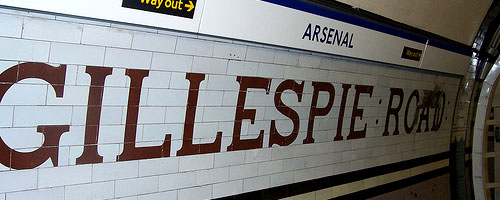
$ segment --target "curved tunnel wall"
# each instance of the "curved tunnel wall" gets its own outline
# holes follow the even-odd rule
[[[281,47],[196,34],[60,15],[1,8],[0,21],[8,23],[0,33],[1,98],[0,159],[1,166],[0,179],[9,181],[0,182],[0,199],[26,199],[35,196],[44,199],[205,199],[226,197],[247,198],[284,198],[299,195],[329,198],[336,197],[371,197],[448,174],[448,156],[452,118],[460,77],[455,74],[430,71]]]

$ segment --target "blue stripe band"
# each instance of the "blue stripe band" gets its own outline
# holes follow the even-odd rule
[[[450,45],[445,44],[437,41],[431,40],[429,40],[428,45],[438,48],[446,50],[460,54],[471,57],[473,51],[469,49],[466,49],[454,47]]]
[[[425,44],[429,41],[429,45],[446,50],[450,51],[467,56],[471,56],[472,52],[471,50],[456,47],[435,41],[428,39],[428,38],[417,35],[398,29],[367,20],[351,15],[335,11],[321,6],[306,2],[298,0],[262,0],[262,1],[278,5],[297,10],[317,15],[328,18],[347,23],[361,27],[373,30],[398,37],[420,43]]]

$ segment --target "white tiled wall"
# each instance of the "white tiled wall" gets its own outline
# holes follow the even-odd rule
[[[58,167],[53,167],[49,160],[35,169],[17,170],[2,166],[0,174],[0,199],[67,199],[206,199],[226,196],[309,180],[448,151],[452,115],[459,78],[325,55],[182,33],[74,18],[24,12],[0,8],[0,66],[2,71],[18,63],[40,62],[52,65],[67,64],[66,79],[63,98],[56,98],[54,90],[44,81],[32,79],[23,80],[10,88],[0,103],[0,137],[12,150],[28,152],[39,147],[43,140],[42,134],[36,133],[36,125],[69,124],[71,130],[61,136]],[[144,80],[139,109],[137,138],[138,146],[156,146],[161,144],[165,134],[172,134],[171,157],[154,159],[116,162],[116,155],[122,153],[130,78],[125,75],[125,69],[151,70]],[[104,89],[98,151],[104,158],[104,163],[77,165],[75,159],[82,154],[90,77],[85,71],[86,66],[101,66],[113,68],[113,74],[107,77]],[[445,119],[438,132],[406,134],[404,130],[404,111],[407,100],[413,90],[433,90],[436,84],[446,93]],[[272,79],[270,94],[266,94],[263,89],[248,89],[245,109],[256,109],[255,124],[243,119],[241,137],[245,139],[256,138],[260,130],[264,130],[264,148],[227,152],[226,148],[231,143],[239,88],[237,76],[263,77]],[[187,72],[207,74],[200,86],[194,131],[194,143],[212,143],[217,131],[222,131],[221,153],[177,157],[176,152],[181,149],[189,81],[185,79]],[[363,119],[357,118],[355,130],[360,130],[367,123],[366,139],[332,141],[337,131],[343,83],[374,86],[372,97],[361,93],[358,108],[364,110]],[[290,120],[275,109],[274,102],[276,87],[285,79],[291,79],[300,84],[305,80],[302,101],[298,103],[296,94],[286,90],[281,100],[300,114],[299,136],[290,146],[282,147],[277,146],[269,147],[269,129],[271,120],[275,120],[278,131],[283,134],[289,133],[293,126]],[[331,82],[335,88],[334,106],[328,115],[316,117],[314,127],[315,144],[301,144],[306,136],[313,89],[311,81]],[[399,135],[391,136],[395,127],[393,115],[389,128],[391,135],[382,137],[391,87],[402,88],[405,92],[403,107],[399,113]],[[349,91],[342,132],[345,139],[349,131],[355,91],[353,86]],[[321,91],[317,106],[326,107],[329,95]],[[431,109],[429,122],[432,127],[433,113]],[[392,105],[397,105],[397,96]]]

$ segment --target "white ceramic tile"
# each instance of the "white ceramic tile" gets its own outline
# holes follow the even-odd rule
[[[201,40],[190,38],[179,37],[177,41],[177,43],[175,53],[178,54],[190,55],[201,56],[211,56],[213,55],[214,47],[214,42],[207,41],[205,40]]]
[[[299,58],[299,54],[291,52],[281,51],[277,51],[274,59],[274,63],[279,64],[296,66],[298,64]]]
[[[230,171],[229,175],[230,174],[229,180],[236,180],[240,179],[249,178],[257,175],[258,171],[258,163],[252,163],[254,164],[249,164],[241,165],[231,166],[229,170]]]
[[[171,157],[169,158],[162,158],[154,159],[140,160],[139,163],[139,176],[150,176],[157,175],[174,173],[178,172],[178,166],[179,158],[177,157]]]
[[[283,172],[285,173],[272,174],[270,177],[270,187],[275,187],[289,184],[293,183],[293,172]]]
[[[151,193],[156,192],[158,188],[158,176],[154,176],[150,177],[138,178],[122,180],[117,180],[115,183],[115,197],[122,197]]]
[[[258,164],[258,175],[260,176],[264,175],[273,174],[279,173],[283,171],[283,160],[276,160],[274,161],[262,162]]]
[[[112,181],[108,182],[102,182],[86,184],[83,184],[67,186],[64,189],[64,195],[66,199],[79,200],[90,200],[105,199],[109,199],[114,197],[114,183],[115,182]]]
[[[186,72],[190,72],[193,62],[193,56],[181,55],[158,53],[154,52],[153,55],[151,68],[152,70],[171,71]]]
[[[228,61],[224,59],[213,58],[199,57],[194,57],[192,68],[192,72],[198,73],[217,74],[226,74],[227,69],[228,65]]]
[[[71,23],[60,21],[42,19],[30,18],[25,18],[23,28],[23,38],[30,39],[41,40],[62,42],[75,43],[80,43],[81,38],[82,34],[83,25],[75,23]]]
[[[6,195],[6,199],[11,200],[23,200],[27,199],[40,200],[63,200],[65,199],[64,192],[64,187],[54,187],[56,188],[51,188],[34,190],[26,191],[11,193],[7,193]]]
[[[39,169],[38,178],[38,187],[40,188],[61,186],[85,183],[89,183],[91,181],[91,177],[92,169],[91,165],[78,165],[76,166],[72,166],[52,168],[43,168]]]
[[[228,65],[227,74],[227,75],[246,76],[255,76],[257,75],[258,67],[258,63],[256,62],[249,62],[234,60],[230,60]]]
[[[152,33],[136,32],[133,36],[132,45],[132,49],[151,51],[159,52],[172,53],[174,52],[176,43],[177,41],[177,37],[165,35],[156,34]]]
[[[247,47],[242,45],[223,43],[215,43],[213,57],[229,59],[244,60],[245,58]]]
[[[143,195],[138,196],[138,200],[156,200],[173,199],[177,199],[177,191],[169,191],[165,192],[159,192],[151,194]]]
[[[209,186],[191,187],[193,188],[182,189],[178,191],[178,199],[181,200],[197,200],[208,199],[212,198],[212,185],[207,185]]]
[[[243,188],[243,192],[248,192],[265,189],[265,188],[269,187],[270,183],[270,176],[256,176],[258,177],[247,178],[249,179],[244,179]]]
[[[271,64],[260,63],[259,66],[258,72],[258,76],[262,77],[271,78],[284,78],[285,66],[281,65]]]
[[[37,169],[33,169],[29,170],[13,171],[0,172],[0,178],[3,180],[10,180],[0,183],[0,193],[27,190],[32,190],[37,188],[37,178],[38,180],[37,173]]]
[[[106,163],[100,164],[96,164],[92,165],[92,181],[94,182],[101,181],[114,180],[119,179],[134,178],[138,176],[138,161],[127,161],[125,162]]]
[[[219,198],[234,195],[239,194],[243,192],[243,180],[236,180],[238,181],[233,181],[220,183],[216,184],[213,185],[213,198]]]
[[[263,62],[272,63],[274,59],[276,51],[271,49],[256,47],[248,47],[247,53],[246,56],[246,60],[250,61]]]
[[[12,15],[8,14],[0,14],[0,24],[3,24],[4,26],[0,32],[0,36],[13,37],[20,38],[21,36],[22,31],[23,27],[23,17],[21,16]]]
[[[126,68],[135,69],[150,70],[152,54],[151,52],[132,50],[113,48],[106,48],[106,51],[104,61],[104,65],[106,66]]]
[[[17,47],[15,48],[4,48],[0,49],[0,59],[11,60],[27,61],[34,62],[48,62],[49,56],[49,52],[50,44],[51,43],[47,42],[28,40],[8,38],[4,38],[0,37],[0,46],[7,47]]]
[[[229,180],[229,167],[225,167],[223,168],[217,168],[206,170],[202,170],[196,171],[196,185],[200,186],[201,185],[205,185],[209,184],[225,182]]]
[[[177,189],[191,187],[195,186],[196,182],[196,172],[187,172],[185,173],[178,173],[166,175],[159,176],[159,183],[158,190],[160,191],[164,191]]]
[[[204,154],[202,155],[186,156],[180,157],[179,167],[179,171],[181,172],[198,170],[207,169],[213,168],[214,155],[212,154]]]
[[[131,32],[116,28],[107,27],[91,25],[84,25],[83,30],[81,41],[82,44],[88,44],[102,46],[113,47],[126,48],[130,48],[132,41],[133,33]]]
[[[244,163],[245,155],[245,151],[232,151],[230,152],[223,152],[215,154],[214,168],[215,167],[223,167],[236,165],[240,165]]]

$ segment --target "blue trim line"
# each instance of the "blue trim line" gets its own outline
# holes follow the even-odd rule
[[[361,27],[373,30],[398,37],[420,43],[425,44],[429,41],[429,45],[446,50],[450,51],[467,56],[471,56],[472,52],[471,50],[456,47],[435,41],[429,40],[428,38],[420,36],[398,29],[367,20],[351,15],[335,11],[324,7],[299,0],[262,0],[262,1],[278,5],[297,10],[317,15],[328,18],[347,23]]]
[[[468,50],[466,49],[453,47],[449,45],[445,44],[444,43],[432,40],[429,40],[428,45],[438,48],[446,50],[460,54],[471,57],[473,52],[472,50]]]

